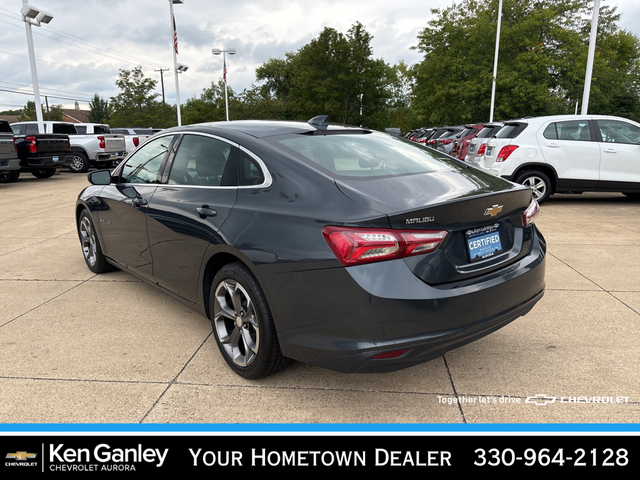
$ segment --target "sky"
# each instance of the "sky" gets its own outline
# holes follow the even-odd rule
[[[359,21],[372,36],[373,57],[393,65],[401,61],[411,65],[421,61],[421,53],[410,48],[417,44],[417,36],[432,17],[431,8],[447,8],[454,0],[426,0],[398,3],[388,0],[357,2],[341,0],[271,0],[267,1],[237,0],[230,2],[211,0],[184,0],[182,4],[173,5],[178,37],[178,62],[189,67],[179,78],[179,92],[182,105],[190,98],[199,97],[203,89],[222,78],[223,58],[210,52],[212,48],[236,49],[236,54],[226,56],[228,85],[237,93],[256,84],[255,69],[271,58],[283,58],[287,52],[295,52],[314,38],[327,26],[344,33]],[[77,100],[81,109],[86,109],[95,92],[107,100],[119,93],[116,83],[120,70],[130,70],[140,65],[145,76],[158,81],[157,93],[162,94],[160,70],[170,69],[162,73],[166,103],[175,104],[176,96],[172,51],[173,41],[169,0],[29,0],[30,4],[55,16],[50,24],[32,28],[40,89],[43,104],[46,96],[50,105],[61,104],[70,109]],[[23,0],[0,0],[0,111],[20,108],[33,98],[32,80],[25,28],[20,12]],[[602,5],[616,6],[622,15],[618,26],[640,36],[640,0],[601,0]]]

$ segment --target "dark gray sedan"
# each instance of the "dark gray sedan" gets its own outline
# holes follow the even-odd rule
[[[452,158],[392,136],[360,128],[329,125],[318,116],[307,123],[264,121],[223,122],[177,127],[152,136],[114,170],[89,173],[91,185],[80,193],[76,208],[77,225],[85,261],[92,272],[103,273],[115,266],[149,282],[210,318],[219,348],[230,367],[242,377],[256,379],[274,372],[297,360],[344,372],[387,372],[421,363],[492,332],[529,311],[544,293],[545,241],[533,223],[539,210],[530,189],[482,172]]]

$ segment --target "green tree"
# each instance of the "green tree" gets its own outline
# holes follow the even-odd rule
[[[290,118],[304,120],[320,114],[327,114],[333,122],[372,125],[390,97],[390,88],[389,67],[381,60],[372,59],[371,44],[372,37],[360,23],[355,23],[345,35],[327,26],[317,37],[294,53],[287,53],[284,59],[271,59],[256,70],[257,81],[263,81],[260,93],[264,99],[270,98],[279,102],[280,111]]]
[[[95,93],[92,100],[89,103],[90,110],[89,108],[88,118],[89,122],[96,123],[108,123],[110,115],[110,106],[107,100],[104,99]]]
[[[43,105],[42,108],[42,114],[44,120],[58,121],[62,121],[64,117],[62,110],[62,105],[53,105],[49,107],[49,111],[48,113]],[[36,109],[34,101],[28,101],[26,105],[20,110],[19,117],[19,121],[33,121],[37,120]]]
[[[120,90],[119,94],[111,99],[112,112],[110,122],[111,127],[156,126],[160,120],[157,116],[163,111],[157,99],[160,95],[154,92],[157,84],[155,80],[145,77],[140,65],[131,70],[121,70],[116,84]]]
[[[589,0],[504,0],[496,90],[495,119],[562,113],[573,113],[576,100],[582,97],[593,2]],[[424,55],[424,60],[415,67],[415,105],[424,124],[454,124],[488,120],[490,105],[498,0],[463,0],[445,9],[432,10],[434,17],[419,34],[417,47]],[[589,111],[596,113],[614,109],[615,100],[631,109],[637,96],[638,74],[638,38],[616,27],[618,16],[612,8],[603,6],[600,10],[600,19]]]

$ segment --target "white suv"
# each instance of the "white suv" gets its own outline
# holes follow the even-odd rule
[[[631,197],[640,198],[640,124],[624,118],[608,116],[586,115],[561,115],[513,120],[504,122],[504,126],[495,136],[487,142],[485,156],[477,166],[488,172],[531,187],[537,200],[541,204],[553,193],[581,193],[587,191],[622,192]]]

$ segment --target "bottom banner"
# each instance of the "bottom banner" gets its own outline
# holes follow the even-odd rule
[[[17,436],[0,437],[3,461],[0,471],[2,476],[24,473],[65,474],[146,473],[164,471],[183,474],[238,470],[243,472],[271,470],[305,471],[309,469],[331,471],[408,471],[505,470],[607,469],[614,471],[638,467],[638,444],[636,435],[617,436],[569,435],[407,435],[217,435],[140,435],[128,436],[97,434],[96,435],[44,436],[40,438]]]

